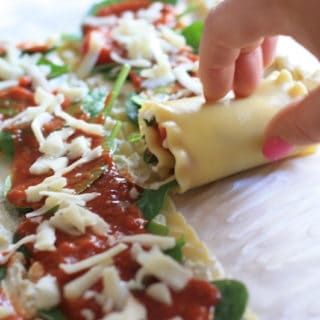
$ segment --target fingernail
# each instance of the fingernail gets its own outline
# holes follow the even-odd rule
[[[279,137],[269,137],[265,142],[262,149],[263,155],[268,159],[272,161],[278,160],[283,158],[287,156],[293,150],[294,146],[286,141]]]

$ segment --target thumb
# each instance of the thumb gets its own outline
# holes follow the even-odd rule
[[[270,160],[277,160],[286,156],[291,152],[294,146],[309,145],[320,142],[320,87],[313,91],[306,97],[302,100],[293,104],[279,112],[271,121],[266,130],[263,152],[264,156]]]

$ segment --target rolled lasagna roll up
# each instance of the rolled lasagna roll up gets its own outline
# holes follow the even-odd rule
[[[177,181],[181,192],[254,167],[264,164],[268,162],[261,152],[265,129],[272,117],[282,108],[307,94],[307,88],[300,82],[293,80],[291,73],[286,70],[276,71],[264,80],[256,92],[249,97],[241,99],[231,99],[208,105],[203,105],[204,101],[201,97],[190,98],[162,103],[146,102],[140,110],[139,119],[140,130],[145,138],[148,149],[157,159],[154,164],[154,170],[162,181],[174,176]],[[296,148],[291,155],[313,151],[313,147]]]

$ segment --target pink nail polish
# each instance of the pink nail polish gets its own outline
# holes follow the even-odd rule
[[[265,142],[262,149],[263,155],[268,159],[272,161],[278,160],[285,157],[291,152],[294,147],[292,144],[290,144],[281,138],[279,137],[269,137]]]

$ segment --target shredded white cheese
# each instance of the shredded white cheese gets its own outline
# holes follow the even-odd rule
[[[15,252],[15,251],[23,245],[36,241],[36,235],[30,235],[21,239],[17,242],[14,244],[9,245],[5,250],[0,252],[0,262],[1,264],[5,264],[8,260]]]
[[[147,318],[147,313],[145,307],[137,301],[134,297],[130,296],[125,307],[122,311],[118,312],[114,312],[104,317],[103,320],[146,320]]]
[[[84,78],[88,76],[91,72],[93,68],[98,60],[100,52],[104,45],[104,41],[105,41],[101,32],[91,32],[90,36],[89,45],[88,51],[85,56],[82,60],[78,68],[77,73],[80,78]]]
[[[138,234],[140,235],[124,236],[122,239],[123,242],[131,243],[135,243],[140,245],[143,246],[157,246],[163,250],[166,250],[174,247],[176,243],[176,239],[173,237],[168,237],[160,236],[149,234]]]
[[[68,299],[75,299],[81,297],[87,289],[88,289],[97,282],[101,275],[103,268],[103,266],[95,266],[90,270],[83,275],[68,283],[64,286],[63,292],[64,296]]]
[[[46,219],[45,221],[40,224],[37,229],[36,240],[34,246],[35,250],[46,251],[52,251],[56,250],[55,245],[56,238],[55,233],[55,231]]]
[[[157,283],[151,285],[147,288],[146,293],[155,300],[167,305],[171,305],[172,303],[172,299],[170,291],[166,285],[162,283]]]
[[[106,264],[111,261],[112,258],[128,248],[125,244],[119,244],[100,254],[97,254],[93,256],[73,264],[60,264],[60,268],[65,272],[68,274],[71,274],[79,272],[92,267],[99,264]]]
[[[40,175],[48,173],[52,170],[56,172],[60,171],[66,167],[68,163],[68,158],[66,157],[55,158],[39,157],[31,166],[29,169],[30,173],[34,174],[35,175]]]
[[[110,310],[114,308],[121,310],[124,308],[129,296],[129,292],[125,282],[120,279],[118,272],[116,268],[112,266],[104,269],[103,272],[103,294],[106,301],[106,305],[108,306],[104,309]]]
[[[50,275],[48,275],[43,277],[35,284],[36,296],[35,294],[37,307],[40,310],[48,310],[56,306],[60,303],[61,298],[60,297],[60,292],[56,278]]]
[[[163,282],[171,288],[176,291],[180,291],[185,287],[192,276],[192,272],[161,251],[155,246],[152,250],[147,252],[143,250],[137,254],[136,259],[142,266],[137,275],[137,281],[141,283],[144,277],[148,275],[154,276]]]
[[[53,191],[60,191],[67,185],[67,181],[66,178],[62,177],[54,176],[50,176],[43,180],[41,183],[34,186],[31,186],[26,189],[27,201],[30,202],[35,202],[40,201],[43,197],[44,196],[40,194],[41,192],[42,191],[48,191],[46,190]]]

